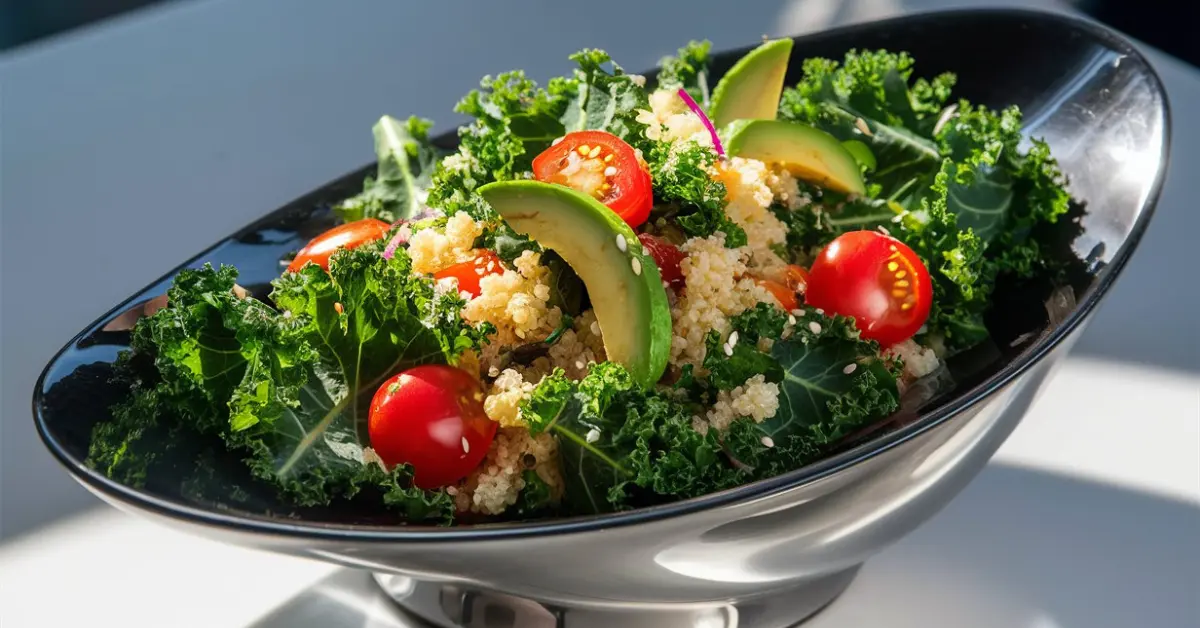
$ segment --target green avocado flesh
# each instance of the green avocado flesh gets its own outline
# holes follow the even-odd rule
[[[624,365],[641,385],[649,387],[660,379],[666,367],[672,335],[672,323],[668,301],[658,269],[652,257],[645,251],[633,230],[609,208],[589,196],[563,186],[535,181],[522,180],[491,183],[479,188],[479,193],[515,231],[527,235],[544,247],[555,251],[571,266],[587,288],[601,331],[608,359]],[[618,245],[618,236],[624,240],[624,252]]]
[[[865,194],[865,188],[859,164],[851,153],[835,137],[821,130],[799,123],[770,120],[739,120],[726,128],[724,146],[729,156],[740,156],[782,166],[799,179],[833,191],[844,193]]]
[[[782,92],[793,43],[792,39],[781,39],[767,42],[746,54],[720,79],[713,93],[710,116],[714,124],[719,128],[739,119],[775,119]]]

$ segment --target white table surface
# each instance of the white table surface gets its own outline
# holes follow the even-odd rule
[[[566,53],[584,45],[604,45],[629,67],[645,67],[690,37],[709,37],[717,48],[753,41],[760,33],[788,34],[911,10],[980,3],[937,0],[776,0],[753,12],[733,2],[690,2],[685,12],[631,0],[611,0],[583,25],[567,5],[534,0],[466,8],[389,0],[325,3],[276,0],[208,0],[174,3],[0,58],[0,382],[0,627],[85,626],[405,627],[363,575],[316,563],[252,552],[182,535],[102,506],[65,476],[37,442],[28,413],[28,396],[38,372],[52,352],[93,317],[183,258],[283,202],[370,159],[369,125],[382,112],[436,116],[444,129],[457,121],[441,113],[484,73],[522,66],[539,78],[561,71]],[[1172,168],[1157,215],[1135,258],[1060,372],[991,465],[949,508],[911,536],[870,562],[846,594],[807,627],[1200,627],[1200,375],[1194,322],[1200,306],[1192,251],[1200,222],[1189,175],[1200,167],[1200,126],[1189,113],[1200,110],[1200,71],[1149,51],[1168,88],[1175,113]],[[541,25],[511,19],[523,10],[539,12]]]

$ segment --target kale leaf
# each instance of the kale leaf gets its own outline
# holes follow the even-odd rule
[[[770,354],[783,370],[780,386],[780,404],[777,413],[758,425],[760,431],[778,443],[793,434],[810,444],[818,446],[826,445],[874,420],[885,417],[900,407],[895,365],[886,363],[880,356],[878,343],[861,339],[852,318],[821,315],[810,309],[798,317],[792,335],[773,344]]]
[[[707,105],[709,92],[707,75],[711,57],[710,52],[712,44],[708,41],[691,41],[685,46],[679,49],[676,56],[668,56],[661,59],[659,64],[660,69],[657,75],[657,88],[671,90],[686,89],[693,98],[703,105]]]
[[[615,363],[608,362],[595,366],[581,382],[569,382],[559,370],[542,380],[521,412],[536,430],[546,430],[557,435],[565,482],[564,504],[572,513],[597,513],[701,495],[741,483],[744,475],[725,461],[715,432],[703,434],[692,428],[692,408],[663,391],[647,391],[635,385],[627,370]]]
[[[657,213],[662,216],[673,216],[680,229],[690,237],[707,237],[719,232],[725,234],[725,245],[730,248],[744,246],[747,241],[745,231],[725,214],[727,189],[723,183],[711,177],[709,173],[716,158],[715,152],[694,142],[678,143],[660,141],[652,144],[647,157],[655,190]]]
[[[343,221],[350,222],[366,218],[374,218],[389,222],[410,218],[421,212],[424,200],[439,153],[428,141],[428,132],[432,125],[431,121],[414,117],[402,122],[390,116],[383,116],[373,127],[377,160],[377,171],[374,178],[368,177],[364,184],[364,191],[333,207],[334,211]]]

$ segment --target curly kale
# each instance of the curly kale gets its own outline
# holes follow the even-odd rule
[[[422,211],[424,195],[430,184],[434,167],[441,155],[429,142],[428,134],[432,121],[414,117],[402,122],[390,116],[383,116],[373,127],[377,160],[376,176],[366,178],[363,192],[340,203],[333,208],[342,220],[350,222],[366,218],[374,218],[390,222],[415,216]]]
[[[804,64],[805,76],[794,88],[786,89],[779,108],[780,118],[811,124],[841,139],[865,142],[878,162],[869,179],[869,198],[837,199],[827,204],[828,220],[789,223],[789,247],[818,246],[848,230],[883,227],[916,251],[934,276],[935,300],[927,331],[951,352],[967,349],[987,337],[982,318],[990,306],[991,288],[1000,276],[1027,278],[1052,268],[1030,234],[1040,225],[1054,223],[1068,208],[1065,180],[1044,142],[1034,139],[1024,151],[1020,112],[1013,106],[998,112],[963,100],[949,102],[955,76],[945,73],[931,80],[913,79],[913,59],[906,54],[883,51],[850,51],[841,63],[827,59],[809,59]]]

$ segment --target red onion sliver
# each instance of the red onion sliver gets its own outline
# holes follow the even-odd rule
[[[716,130],[712,123],[701,108],[684,88],[679,88],[678,94],[688,106],[699,118],[710,134],[716,152],[723,160],[726,156],[723,147],[720,141]]]

